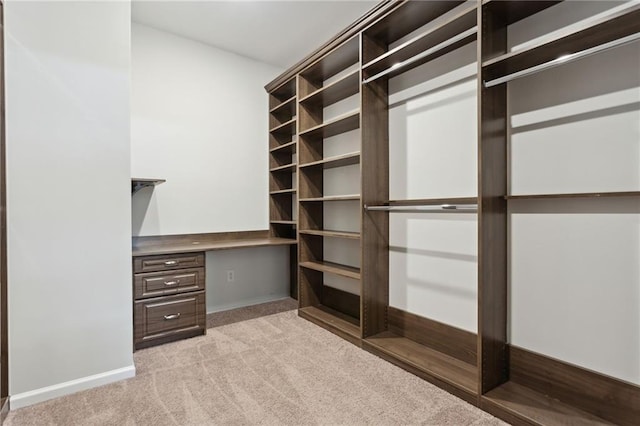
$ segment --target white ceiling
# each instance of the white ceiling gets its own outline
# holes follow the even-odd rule
[[[248,57],[283,68],[288,68],[319,47],[373,7],[379,1],[375,0],[348,0],[320,1],[314,0],[280,1],[265,0],[243,1],[187,1],[181,0],[165,1],[133,0],[132,5],[132,20],[136,22],[202,42]]]

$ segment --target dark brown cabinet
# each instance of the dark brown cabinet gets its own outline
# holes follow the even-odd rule
[[[206,334],[205,260],[204,253],[182,254],[149,256],[133,257],[134,329],[134,348],[138,349],[198,335]]]

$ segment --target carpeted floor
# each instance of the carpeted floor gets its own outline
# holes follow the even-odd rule
[[[501,421],[428,383],[368,353],[299,317],[293,310],[238,322],[232,321],[250,313],[242,313],[218,315],[220,323],[231,323],[207,330],[207,335],[139,351],[134,354],[137,373],[135,378],[63,397],[10,412],[5,424],[9,426],[26,425],[284,425],[466,425],[504,425]],[[254,313],[287,308],[292,302],[284,302],[279,306],[253,308]]]

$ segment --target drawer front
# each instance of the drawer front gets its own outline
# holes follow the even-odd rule
[[[134,304],[134,329],[135,343],[139,343],[183,333],[206,328],[206,319],[205,292],[198,292],[185,295],[163,297],[141,301]]]
[[[147,256],[139,257],[134,257],[133,266],[134,273],[161,271],[186,268],[204,267],[205,263],[204,253],[191,253],[179,255],[178,254],[170,255]]]
[[[161,296],[185,292],[205,290],[205,268],[192,268],[177,271],[165,272],[157,272],[138,274],[134,276],[134,298],[138,299]]]

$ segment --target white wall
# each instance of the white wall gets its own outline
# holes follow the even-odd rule
[[[640,202],[636,197],[627,199],[557,200],[510,202],[510,340],[515,345],[631,382],[640,383]],[[510,161],[511,165],[510,190],[513,194],[613,191],[639,191],[640,185],[640,42],[628,45],[509,83],[509,105],[511,116]],[[515,46],[539,35],[613,7],[616,2],[585,2],[562,3],[512,27],[509,34]]]
[[[165,178],[167,182],[153,189],[146,189],[133,196],[133,235],[161,235],[268,229],[268,98],[263,86],[282,71],[272,66],[142,25],[132,23],[132,176]]]
[[[130,122],[129,93],[130,5],[125,2],[5,2],[6,60],[7,178],[8,212],[9,372],[11,404],[14,408],[135,374],[132,357],[130,177]]]
[[[289,296],[289,246],[279,246],[215,251],[207,252],[207,267],[206,271],[207,293],[207,313],[216,312],[285,298]],[[227,271],[234,271],[234,280],[229,282],[227,276]]]

